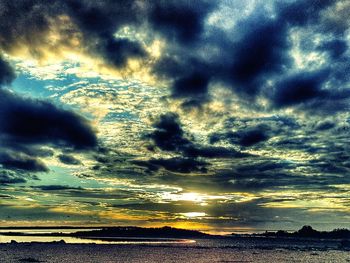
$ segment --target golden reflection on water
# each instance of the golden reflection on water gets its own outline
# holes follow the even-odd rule
[[[126,240],[129,238],[120,238],[120,240],[116,240],[114,239],[110,241],[105,240],[80,238],[73,237],[59,236],[52,236],[48,237],[42,236],[16,236],[0,235],[0,243],[9,243],[13,240],[19,243],[42,242],[58,242],[62,240],[66,243],[77,244],[134,244],[138,245],[143,244],[178,244],[195,243],[195,240],[183,239],[168,239],[156,238],[152,239],[140,238],[130,238],[130,240]]]

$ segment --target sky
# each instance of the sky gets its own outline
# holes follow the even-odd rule
[[[350,2],[345,0],[166,0],[93,1],[89,0],[0,0],[0,226],[63,226],[132,225],[148,227],[170,226],[216,233],[265,229],[297,229],[307,224],[321,230],[350,227],[350,116],[349,112],[350,94]]]

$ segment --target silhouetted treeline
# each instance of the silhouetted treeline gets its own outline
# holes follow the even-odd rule
[[[145,228],[139,227],[129,226],[127,227],[109,227],[98,230],[86,231],[82,231],[71,234],[72,236],[81,237],[145,237],[160,238],[158,237],[165,238],[203,238],[211,236],[209,235],[198,231],[192,230],[187,230],[174,228],[170,227],[154,228]]]
[[[346,229],[335,229],[331,231],[319,231],[315,230],[310,226],[304,226],[299,230],[291,233],[283,230],[281,230],[274,232],[270,232],[266,231],[265,233],[261,234],[252,234],[255,236],[278,237],[290,237],[305,238],[309,238],[330,239],[349,239],[350,237],[350,230]]]

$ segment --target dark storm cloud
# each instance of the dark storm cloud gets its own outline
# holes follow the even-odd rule
[[[26,181],[24,177],[20,173],[12,171],[6,170],[0,170],[0,183],[1,185],[5,185],[19,183],[25,183]]]
[[[133,41],[123,38],[115,38],[114,33],[121,27],[125,25],[130,25],[140,23],[138,20],[138,16],[142,16],[142,10],[137,7],[136,1],[125,1],[121,2],[109,1],[96,2],[90,1],[67,1],[67,12],[78,27],[83,35],[85,43],[91,53],[95,53],[104,59],[109,64],[116,67],[124,67],[129,57],[130,58],[146,58],[146,53],[142,47],[138,42]]]
[[[120,25],[126,25],[135,22],[137,14],[136,11],[142,11],[138,9],[133,0],[126,0],[121,2],[108,0],[99,2],[87,0],[77,1],[64,1],[63,11],[66,11],[84,32],[89,32],[86,34],[109,35],[115,33],[116,28]]]
[[[137,196],[142,196],[145,192],[140,188],[137,192],[133,189],[116,189],[92,188],[86,188],[68,185],[39,185],[27,187],[27,190],[31,192],[36,191],[39,193],[43,191],[48,192],[54,196],[67,197],[67,200],[73,200],[70,198],[79,198],[83,204],[90,204],[94,206],[97,206],[101,204],[101,200],[111,202],[115,201],[118,203],[129,203],[127,199],[132,198],[134,199]]]
[[[186,1],[147,1],[143,2],[134,0],[118,1],[112,1],[108,0],[102,1],[79,0],[73,1],[68,0],[44,2],[40,0],[30,0],[26,1],[20,0],[15,3],[10,1],[1,1],[0,6],[2,12],[0,20],[0,46],[7,51],[13,51],[17,44],[24,44],[34,56],[41,57],[41,47],[47,43],[46,36],[52,28],[52,21],[63,15],[68,16],[82,36],[83,48],[89,53],[103,58],[106,63],[119,68],[125,66],[128,58],[147,58],[147,53],[139,42],[127,38],[115,37],[115,32],[125,26],[137,26],[148,25],[155,35],[160,35],[173,42],[187,43],[194,42],[203,31],[205,17],[215,5],[207,1],[197,1],[193,3]],[[76,32],[72,28],[59,32],[61,36],[60,45],[70,45],[70,40]],[[60,47],[51,46],[50,48],[59,49]]]
[[[0,56],[0,86],[4,85],[8,85],[8,84],[12,83],[12,82],[15,78],[15,74],[11,66],[4,60]]]
[[[29,156],[43,157],[50,157],[54,155],[54,153],[52,149],[43,147],[39,145],[26,145],[15,142],[10,140],[7,140],[0,143],[1,147],[10,149],[13,151],[21,152]]]
[[[193,106],[191,105],[199,106],[204,102],[208,101],[208,86],[211,81],[215,69],[213,65],[202,60],[194,55],[196,53],[190,51],[186,52],[184,48],[184,51],[170,51],[172,55],[166,55],[160,58],[160,59],[154,67],[153,72],[159,77],[172,80],[171,93],[172,98],[181,99],[187,99],[187,106]]]
[[[49,170],[48,169],[43,162],[37,159],[20,153],[12,152],[4,152],[0,153],[0,163],[4,169],[17,169],[32,172],[46,172]]]
[[[139,44],[133,42],[126,39],[119,39],[117,40],[111,37],[106,39],[100,40],[96,46],[96,50],[106,62],[112,65],[117,67],[121,67],[125,66],[126,62],[127,62],[128,58],[141,58],[146,56],[145,52]]]
[[[318,24],[320,12],[331,5],[336,3],[336,1],[313,1],[297,1],[287,4],[277,4],[277,15],[275,19],[264,19],[260,18],[255,22],[258,24],[252,26],[252,34],[247,26],[242,26],[246,33],[241,45],[242,49],[235,47],[238,52],[237,59],[240,70],[231,76],[247,79],[248,82],[241,82],[243,88],[250,87],[249,83],[252,82],[254,87],[259,91],[266,85],[267,77],[278,80],[273,84],[275,91],[274,96],[269,98],[276,107],[296,106],[302,103],[314,102],[308,105],[303,105],[313,109],[316,104],[320,110],[335,111],[346,109],[341,106],[336,108],[328,109],[328,105],[336,100],[347,99],[348,97],[347,91],[339,89],[337,81],[341,81],[346,76],[346,72],[345,68],[348,63],[344,55],[348,47],[346,43],[341,36],[330,34],[334,37],[332,41],[323,40],[319,46],[311,47],[303,47],[308,51],[314,51],[321,50],[329,53],[329,58],[328,65],[316,71],[310,71],[306,70],[290,75],[286,69],[291,66],[291,60],[290,53],[291,44],[288,39],[290,30],[306,27],[310,27],[314,33],[324,33],[325,28]],[[324,87],[327,83],[333,86],[331,89],[325,89]],[[254,90],[248,88],[249,94],[254,94]],[[248,18],[248,24],[251,23],[252,18]],[[284,77],[281,78],[278,74]]]
[[[305,72],[295,75],[283,80],[276,84],[276,91],[273,98],[274,104],[278,107],[289,106],[298,104],[312,100],[325,98],[328,95],[326,91],[322,90],[322,84],[327,78],[329,74],[327,71],[323,71],[319,72]]]
[[[22,97],[10,91],[4,89],[0,89],[0,120],[1,124],[0,131],[0,136],[2,140],[1,146],[18,150],[24,152],[29,155],[34,154],[34,156],[51,154],[47,150],[31,147],[31,145],[40,144],[50,144],[71,147],[75,149],[86,149],[95,147],[97,144],[97,139],[95,133],[88,120],[73,112],[60,108],[49,102],[41,100]],[[15,76],[14,71],[9,64],[1,59],[0,62],[0,84],[10,84]],[[30,0],[26,3],[20,2],[19,7],[23,4],[25,7],[32,8]],[[2,5],[11,4],[6,2],[1,2]],[[4,8],[6,10],[10,7]]]
[[[241,153],[233,149],[222,147],[218,147],[201,145],[197,144],[189,139],[190,135],[185,133],[180,122],[178,114],[170,113],[163,114],[158,118],[153,125],[155,129],[148,137],[154,142],[155,146],[164,151],[170,151],[182,153],[184,156],[194,158],[200,157],[209,158],[238,158],[247,156],[247,154]]]
[[[325,51],[329,52],[329,53],[333,59],[337,59],[341,57],[346,51],[348,47],[346,41],[339,39],[335,39],[333,40],[322,44],[319,48],[321,51]]]
[[[53,146],[61,148],[70,148],[74,150],[86,150],[95,148],[97,145],[97,138],[94,130],[88,120],[73,112],[60,108],[49,102],[41,100],[22,97],[8,90],[0,88],[0,121],[1,125],[0,130],[0,163],[3,169],[24,171],[29,172],[46,172],[49,170],[43,162],[37,157],[43,157],[52,156],[52,150],[40,146]],[[1,84],[9,84],[14,76],[12,68],[5,62],[1,60],[0,67],[0,76]],[[16,182],[7,176],[3,181]],[[72,159],[62,158],[67,162]]]
[[[20,0],[18,1],[0,1],[0,8],[1,12],[0,21],[0,46],[6,51],[13,50],[17,44],[21,41],[26,44],[32,49],[33,53],[36,53],[36,45],[40,46],[44,35],[48,29],[47,15],[50,15],[49,8],[50,5],[46,5],[43,1],[29,0]],[[57,6],[55,10],[58,10]]]
[[[109,64],[116,67],[124,67],[128,58],[141,58],[147,55],[139,43],[123,38],[115,38],[113,35],[119,28],[125,25],[129,25],[138,21],[137,16],[143,16],[142,11],[137,5],[136,1],[124,1],[120,2],[110,1],[100,1],[98,2],[86,0],[76,1],[55,1],[46,2],[39,0],[30,0],[26,1],[20,0],[15,3],[12,1],[1,1],[0,8],[2,11],[0,21],[0,46],[7,52],[15,51],[16,46],[20,44],[25,45],[33,55],[38,57],[42,56],[42,50],[48,42],[46,38],[52,27],[52,21],[63,15],[67,15],[78,28],[79,32],[82,36],[83,45],[83,49],[93,55],[96,55],[102,58]],[[75,30],[71,28],[59,33],[61,38],[59,45],[70,45],[70,41],[75,35]],[[52,46],[49,48],[59,50],[60,46]]]
[[[159,1],[154,1],[154,6],[151,10],[150,15],[150,22],[153,28],[165,35],[170,41],[178,41],[186,44],[194,41],[198,39],[204,28],[204,20],[209,13],[215,6],[213,2],[209,1],[196,1],[194,2],[181,0],[177,1],[172,0],[166,1],[161,0]]]
[[[270,128],[266,125],[258,125],[260,126],[246,128],[235,132],[219,133],[215,133],[210,136],[210,143],[215,143],[222,140],[226,140],[233,144],[237,144],[243,146],[248,147],[268,140],[270,136]]]
[[[265,141],[269,139],[269,137],[266,130],[265,131],[264,127],[256,127],[248,129],[240,132],[239,131],[237,135],[238,137],[238,143],[243,146],[249,146]]]
[[[345,77],[349,66],[345,54],[348,47],[342,36],[325,28],[320,22],[320,13],[333,5],[337,1],[293,1],[295,2],[283,3],[279,2],[275,4],[275,17],[268,16],[257,10],[247,17],[237,22],[234,32],[224,32],[217,28],[211,32],[208,28],[207,35],[196,39],[194,49],[185,45],[181,46],[181,42],[177,45],[170,45],[163,56],[153,70],[156,74],[173,80],[172,89],[172,97],[184,99],[183,107],[197,107],[209,100],[208,94],[209,86],[216,83],[223,83],[240,95],[242,99],[252,100],[258,96],[266,96],[266,90],[270,89],[269,81],[274,80],[275,96],[267,96],[273,105],[282,106],[296,106],[301,103],[315,100],[309,108],[318,103],[317,110],[323,111],[338,95],[324,96],[322,87],[329,82],[334,86],[338,86],[336,82]],[[317,76],[316,72],[302,72],[296,73],[291,70],[294,62],[291,53],[292,43],[290,37],[291,30],[309,28],[314,33],[329,34],[330,38],[321,40],[318,45],[308,47],[306,51],[321,51],[329,53],[329,67],[320,70],[320,75],[324,74],[324,78]],[[343,104],[328,110],[333,111],[345,110],[344,103]],[[204,50],[208,50],[208,54],[203,56]],[[212,55],[209,50],[215,50]]]
[[[75,187],[64,185],[43,185],[39,186],[34,186],[31,188],[38,189],[46,191],[54,191],[71,190],[83,190],[83,188],[79,187]]]
[[[196,51],[187,48],[192,45],[197,49],[201,47],[202,35],[204,28],[205,20],[211,11],[215,10],[216,6],[213,2],[207,1],[198,1],[194,2],[182,1],[157,1],[151,10],[150,15],[150,23],[153,29],[165,36],[168,41],[169,48],[157,63],[153,70],[158,76],[173,80],[172,89],[172,96],[175,98],[191,98],[190,102],[186,105],[201,103],[207,99],[208,85],[211,80],[214,67],[196,55]]]
[[[72,147],[76,149],[87,149],[97,146],[97,139],[94,131],[87,120],[76,114],[67,110],[61,109],[57,107],[49,102],[34,99],[24,98],[5,90],[0,90],[0,109],[1,113],[0,118],[2,125],[0,128],[0,134],[3,138],[17,143],[30,144],[52,144],[62,146]]]
[[[333,83],[332,80],[326,80],[322,73],[316,72],[305,72],[291,76],[277,83],[276,86],[275,92],[271,97],[271,103],[273,107],[278,108],[289,107],[293,106],[305,112],[326,116],[330,114],[334,114],[338,112],[345,112],[349,110],[348,101],[350,97],[350,90],[346,87],[345,80],[337,79],[337,83]],[[324,88],[330,85],[338,85],[341,87]]]
[[[191,143],[188,139],[184,137],[185,135],[180,123],[178,114],[173,113],[167,113],[160,116],[158,120],[153,124],[155,131],[149,136],[154,142],[161,150],[170,151],[181,151],[185,147],[187,147],[187,145],[191,145]]]
[[[206,162],[200,161],[190,158],[186,158],[174,157],[176,158],[164,159],[151,159],[147,161],[136,160],[132,162],[139,166],[143,166],[148,168],[151,171],[156,171],[161,167],[169,171],[174,172],[184,173],[199,172],[206,172],[206,166],[208,165]]]
[[[282,136],[282,138],[290,136],[291,131],[299,131],[302,127],[294,117],[274,115],[269,117],[256,117],[234,118],[229,117],[224,122],[224,127],[221,131],[212,133],[209,137],[209,142],[212,144],[223,142],[228,142],[234,145],[237,145],[245,147],[265,147],[271,138]]]
[[[65,164],[72,165],[76,165],[81,164],[80,160],[76,159],[74,156],[66,154],[62,154],[58,155],[59,160],[63,163]]]
[[[255,95],[261,88],[265,80],[272,74],[281,73],[283,70],[290,62],[287,54],[288,48],[286,27],[283,20],[282,21],[276,20],[258,19],[255,21],[245,21],[240,27],[245,30],[245,35],[240,39],[238,43],[233,43],[231,48],[232,52],[231,56],[234,63],[223,69],[223,75],[233,88],[248,95]]]
[[[201,72],[195,71],[189,75],[179,79],[176,81],[173,87],[173,96],[176,97],[184,97],[207,93],[207,90],[209,82],[209,76],[205,73],[207,72]]]
[[[319,123],[318,123],[316,127],[316,129],[321,131],[326,130],[328,130],[333,128],[337,125],[333,122],[329,121],[323,121]]]

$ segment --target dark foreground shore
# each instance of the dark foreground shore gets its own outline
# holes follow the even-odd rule
[[[313,263],[330,262],[350,262],[350,255],[349,251],[328,249],[324,250],[304,249],[259,248],[249,248],[221,246],[201,246],[200,244],[190,245],[185,244],[181,245],[112,245],[90,244],[39,243],[9,243],[5,244],[0,244],[0,263],[38,262],[63,263],[76,263],[80,262],[89,263],[103,263],[134,262],[138,263],[157,262],[186,262],[190,263],[209,262],[307,262]]]

